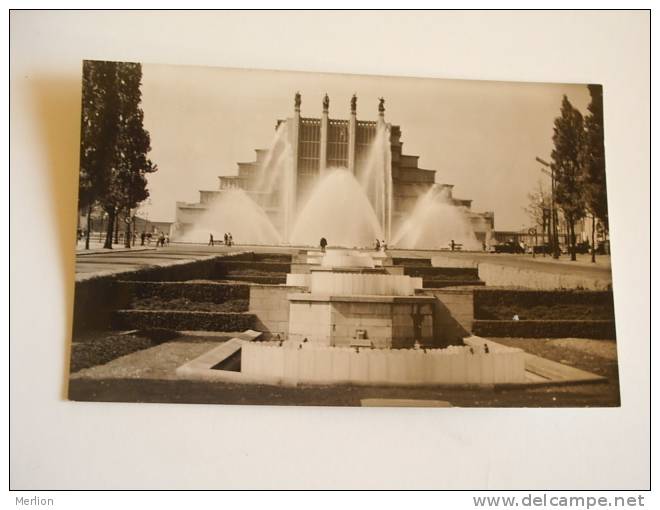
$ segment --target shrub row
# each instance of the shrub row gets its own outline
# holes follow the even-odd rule
[[[427,258],[415,258],[397,257],[392,258],[393,265],[400,266],[414,266],[431,267],[431,259]]]
[[[612,291],[568,290],[539,290],[486,288],[477,290],[474,295],[475,303],[475,312],[481,305],[500,305],[529,306],[563,304],[583,304],[613,307],[613,298]]]
[[[261,262],[286,263],[290,264],[292,260],[292,255],[283,253],[282,254],[276,253],[260,253],[249,252],[245,253],[242,253],[232,256],[232,260],[240,261]]]
[[[492,337],[550,338],[580,338],[603,339],[615,339],[616,337],[614,321],[608,320],[521,320],[517,321],[509,320],[474,320],[473,325],[473,333],[479,336]]]
[[[158,296],[137,298],[132,301],[131,306],[132,309],[146,310],[172,310],[195,311],[222,312],[244,312],[248,310],[249,306],[249,298],[233,299],[229,299],[222,302],[212,302],[195,300],[191,300],[187,298],[178,298],[164,299]]]
[[[166,300],[177,299],[186,299],[192,301],[219,303],[233,299],[249,299],[249,286],[244,284],[238,284],[195,282],[160,282],[138,281],[123,281],[117,283],[134,297],[138,299],[156,297]]]
[[[232,275],[226,275],[222,277],[223,280],[243,282],[248,282],[262,284],[268,284],[272,285],[285,284],[286,282],[286,275],[271,275],[267,276],[261,275],[239,274]]]
[[[76,372],[82,369],[107,363],[112,360],[117,358],[134,352],[152,347],[155,343],[148,338],[134,335],[116,335],[79,343],[72,343],[71,354],[70,373]]]
[[[478,280],[457,280],[435,279],[423,278],[423,288],[439,288],[459,286],[481,286],[485,285],[485,282]]]
[[[118,310],[113,315],[113,328],[118,329],[132,329],[161,328],[180,330],[223,331],[233,332],[253,328],[255,320],[254,314],[226,312],[174,311],[165,310]]]
[[[456,280],[479,280],[478,269],[476,268],[448,267],[422,267],[404,266],[404,274],[415,277],[420,277],[433,279]]]
[[[230,260],[220,260],[217,262],[216,273],[218,276],[226,274],[252,272],[257,272],[264,274],[278,273],[283,274],[289,273],[291,269],[291,263],[265,261],[249,261],[232,259]]]

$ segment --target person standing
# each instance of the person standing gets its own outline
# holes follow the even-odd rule
[[[326,251],[327,241],[323,236],[320,240],[320,243],[321,251],[324,252]]]
[[[224,242],[225,246],[228,246],[228,233],[224,233]]]
[[[214,238],[212,233],[209,234],[209,239],[208,246],[214,246]]]

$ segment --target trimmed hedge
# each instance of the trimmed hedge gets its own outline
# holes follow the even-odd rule
[[[152,297],[138,298],[133,300],[130,307],[132,309],[147,310],[170,310],[193,311],[222,312],[243,312],[248,311],[249,305],[249,299],[230,299],[220,303],[201,301],[193,301],[186,298],[162,299],[156,295]]]
[[[232,275],[228,275],[220,277],[224,280],[255,283],[262,284],[270,284],[274,285],[286,283],[286,275],[278,276],[279,275],[262,276],[264,275],[237,274]]]
[[[288,274],[291,270],[291,263],[266,261],[251,261],[230,259],[232,260],[218,260],[215,274],[219,277],[228,274],[244,274],[249,273],[266,275],[273,274]]]
[[[478,289],[474,290],[474,315],[476,319],[493,320],[509,320],[515,314],[524,320],[614,320],[613,296],[611,291],[559,290]]]
[[[392,260],[393,265],[398,266],[402,266],[431,267],[432,265],[431,259],[427,258],[417,258],[397,257],[393,257]]]
[[[255,314],[227,312],[176,311],[169,310],[118,310],[113,315],[113,328],[118,329],[133,329],[164,328],[178,330],[227,331],[241,331],[253,328],[256,318]]]
[[[551,338],[580,338],[603,339],[616,339],[615,325],[613,320],[521,320],[517,321],[509,320],[474,320],[472,330],[475,335],[489,337]]]
[[[245,284],[212,283],[192,282],[160,282],[138,281],[123,281],[117,283],[134,297],[139,299],[155,297],[165,300],[176,299],[186,299],[192,301],[219,303],[234,299],[249,299],[249,286]]]
[[[448,267],[424,267],[404,266],[404,274],[410,276],[441,280],[479,280],[478,269],[476,268]]]
[[[438,279],[440,280],[433,279],[423,278],[423,288],[439,288],[459,286],[481,286],[485,285],[485,282],[478,280],[452,280]]]
[[[135,335],[118,335],[77,343],[72,343],[71,350],[70,373],[76,372],[82,369],[104,364],[117,358],[137,351],[149,348],[156,345],[152,340],[143,336]]]
[[[285,263],[290,264],[293,256],[291,254],[281,253],[262,253],[246,252],[232,255],[232,260],[240,261],[261,262]]]

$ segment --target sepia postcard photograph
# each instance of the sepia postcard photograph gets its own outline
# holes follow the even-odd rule
[[[337,406],[444,407],[618,407],[620,401],[607,198],[603,111],[607,108],[606,92],[600,84],[498,82],[165,65],[85,59],[81,67],[82,95],[74,308],[67,398],[76,401]]]

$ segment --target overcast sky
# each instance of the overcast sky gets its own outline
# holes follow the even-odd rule
[[[200,189],[218,189],[217,175],[235,175],[238,161],[253,161],[255,148],[267,148],[274,133],[276,120],[293,115],[293,95],[298,89],[302,95],[302,116],[320,118],[323,93],[330,94],[330,118],[348,118],[350,97],[355,92],[358,97],[358,120],[376,120],[378,97],[386,97],[386,121],[401,126],[404,154],[420,155],[419,167],[438,170],[436,181],[454,184],[455,197],[472,199],[474,211],[494,211],[496,230],[518,229],[530,223],[524,209],[528,201],[527,195],[542,179],[547,182],[534,158],[550,159],[554,118],[558,116],[563,93],[585,115],[590,93],[585,85],[543,84],[404,78],[352,75],[248,70],[143,64],[143,105],[146,127],[151,134],[152,146],[151,158],[159,168],[149,179],[151,204],[147,207],[150,220],[173,221],[176,201],[197,202]]]

